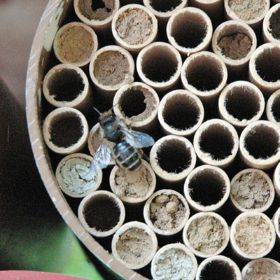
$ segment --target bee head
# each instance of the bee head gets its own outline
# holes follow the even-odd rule
[[[99,119],[100,125],[101,127],[105,127],[105,126],[114,122],[115,122],[116,118],[114,113],[113,113],[112,110],[105,112],[100,115]]]

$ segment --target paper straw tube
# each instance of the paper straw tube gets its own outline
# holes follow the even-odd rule
[[[274,215],[272,221],[274,225],[276,233],[276,234],[279,242],[280,240],[280,208],[278,208],[278,209]],[[279,271],[280,273],[280,270]]]
[[[270,96],[267,102],[266,110],[266,114],[269,121],[277,123],[279,126],[280,124],[280,90],[278,90]]]
[[[280,162],[279,162],[276,167],[273,175],[273,181],[275,189],[278,195],[279,198],[280,196]]]
[[[222,16],[223,16],[224,10],[223,0],[191,0],[190,2],[191,6],[193,6],[202,10],[209,15],[212,19],[216,19]]]
[[[272,6],[270,10],[267,13],[264,19],[263,24],[263,33],[264,41],[267,42],[276,43],[280,43],[280,31],[279,27],[280,19],[280,3],[273,6]]]

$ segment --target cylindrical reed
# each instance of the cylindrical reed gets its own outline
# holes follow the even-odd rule
[[[239,268],[235,262],[231,259],[227,257],[219,255],[220,256],[214,256],[204,260],[199,266],[198,269],[196,276],[196,280],[210,280],[214,279],[233,280],[242,280],[241,272]]]
[[[169,44],[162,42],[155,42],[146,47],[142,49],[137,58],[137,63],[136,63],[138,74],[141,80],[148,85],[160,91],[165,91],[169,90],[178,82],[182,65],[182,59],[179,52],[175,48]]]
[[[233,125],[237,128],[244,128],[249,124],[260,119],[265,109],[265,100],[261,91],[253,84],[249,82],[245,81],[236,81],[226,86],[220,95],[218,104],[219,112],[222,118],[227,121]]]
[[[88,194],[97,190],[100,186],[102,182],[102,170],[98,169],[94,172],[90,172],[90,166],[92,161],[92,157],[85,154],[78,153],[69,155],[63,158],[58,165],[56,171],[56,178],[62,191],[68,195],[75,198],[79,198],[87,196]]]
[[[184,187],[184,193],[188,203],[197,211],[210,212],[219,210],[226,202],[229,197],[230,193],[230,181],[228,175],[220,168],[208,165],[203,165],[194,169],[188,176],[185,182]]]
[[[182,55],[187,56],[200,51],[207,49],[210,44],[212,36],[213,30],[212,24],[210,19],[205,12],[199,9],[190,7],[179,10],[173,14],[169,20],[166,28],[167,36],[169,41]]]
[[[83,114],[79,111],[75,109],[71,108],[62,107],[54,110],[48,115],[44,121],[43,128],[43,135],[45,142],[49,149],[56,153],[65,155],[77,152],[83,149],[86,144],[89,130],[87,121]]]
[[[78,211],[78,216],[81,223],[86,230],[91,234],[96,237],[107,237],[112,235],[121,227],[124,222],[125,218],[125,209],[123,204],[121,200],[116,196],[110,192],[106,191],[97,191],[90,194],[83,199],[79,206]]]
[[[280,30],[279,26],[280,20],[280,3],[273,6],[271,8],[266,15],[263,22],[263,34],[265,42],[280,43]]]
[[[204,119],[204,108],[202,103],[200,99],[196,96],[190,92],[186,90],[175,90],[170,92],[164,96],[160,103],[158,111],[158,119],[163,130],[165,134],[170,134],[187,137],[192,135],[198,128],[202,123]]]
[[[96,86],[102,91],[112,96],[119,88],[126,84],[132,83],[134,80],[134,75],[135,67],[133,58],[129,52],[121,47],[111,45],[113,46],[107,46],[100,49],[96,52],[91,61],[89,70],[91,79]]]
[[[131,269],[139,269],[144,267],[149,264],[152,260],[156,252],[158,247],[158,243],[157,238],[154,232],[146,224],[134,221],[125,224],[114,234],[112,241],[112,253],[115,258],[121,263],[125,266]]]
[[[151,274],[154,280],[171,279],[181,279],[194,280],[196,273],[198,264],[196,259],[193,253],[184,245],[180,243],[169,244],[164,246],[158,250],[152,261],[151,266]]]
[[[224,218],[217,214],[212,212],[208,212],[204,213],[198,213],[192,216],[187,222],[184,228],[183,233],[183,240],[186,246],[197,256],[202,258],[206,258],[221,254],[226,247],[229,241],[229,228]]]
[[[156,186],[156,177],[150,165],[146,161],[142,160],[142,164],[137,170],[133,171],[128,171],[122,168],[115,166],[112,170],[110,176],[110,186],[112,191],[124,202],[131,204],[137,204],[141,203],[145,201],[154,193]]]
[[[72,22],[67,24],[60,28],[55,37],[53,46],[55,54],[57,58],[61,63],[70,64],[80,67],[84,66],[88,64],[98,48],[98,40],[94,30],[85,24],[78,22]]]
[[[253,168],[262,169],[268,169],[273,167],[279,162],[280,158],[280,128],[277,124],[267,121],[257,121],[252,123],[245,128],[241,134],[240,139],[240,151],[241,159],[249,166]]]
[[[234,221],[231,227],[230,234],[231,245],[236,253],[242,258],[247,260],[261,258],[265,256],[270,253],[275,244],[276,239],[276,235],[274,227],[269,217],[262,213],[255,213],[257,212],[252,212],[243,213],[238,216]]]
[[[275,169],[273,177],[273,181],[275,189],[279,197],[280,197],[280,162],[279,162]]]
[[[273,183],[269,176],[264,172],[260,170],[256,169],[246,169],[237,173],[233,178],[231,182],[231,194],[230,196],[232,203],[239,211],[244,212],[252,211],[259,212],[264,212],[269,209],[272,204],[274,200],[275,195],[275,191]]]
[[[194,54],[187,58],[182,67],[181,74],[181,79],[184,87],[198,96],[204,101],[210,101],[217,98],[219,94],[225,86],[227,81],[228,75],[227,69],[225,64],[220,57],[213,53],[205,51]]]
[[[267,93],[268,95],[274,92],[280,88],[280,44],[267,43],[258,47],[256,51],[253,54],[250,60],[249,67],[249,77],[251,81],[261,89],[263,93]]]
[[[266,114],[269,121],[277,123],[279,126],[280,124],[280,90],[278,90],[272,94],[269,98],[267,102],[266,110]]]
[[[194,142],[194,148],[199,159],[206,164],[212,165],[224,168],[228,166],[232,163],[236,156],[238,151],[239,138],[237,133],[234,127],[226,121],[218,119],[213,119],[205,122],[199,127],[195,134],[193,144]]]
[[[89,104],[91,101],[91,91],[88,79],[86,75],[83,70],[76,66],[68,64],[59,64],[49,70],[44,79],[43,84],[43,92],[45,97],[49,103],[56,107],[70,107],[79,109],[83,109],[89,106]]]
[[[132,52],[139,52],[143,48],[151,43],[156,39],[158,31],[158,23],[156,18],[154,14],[147,8],[141,5],[135,4],[131,4],[125,6],[118,10],[113,19],[112,24],[112,32],[115,39],[117,43],[124,48]]]
[[[186,223],[188,219],[190,214],[190,210],[188,205],[184,197],[179,193],[173,190],[169,189],[164,189],[156,192],[149,198],[145,204],[143,213],[146,224],[155,232],[160,235],[166,236],[170,236],[175,234],[181,231]]]
[[[280,208],[278,208],[278,209],[274,215],[273,217],[273,221],[272,219],[275,228],[276,234],[278,238],[278,241],[280,241]]]
[[[193,6],[202,10],[209,15],[212,19],[216,19],[222,16],[224,11],[224,9],[223,0],[190,0],[190,4]]]
[[[160,138],[156,143],[155,143],[150,152],[150,162],[153,169],[158,176],[162,179],[168,182],[173,183],[178,183],[184,180],[187,176],[193,169],[196,163],[196,155],[192,144],[187,138],[171,135]]]
[[[116,116],[125,121],[126,124],[133,128],[143,130],[148,130],[152,129],[156,122],[156,120],[159,102],[159,98],[155,90],[151,87],[143,83],[137,82],[125,85],[118,90],[114,97],[113,104],[113,109]]]

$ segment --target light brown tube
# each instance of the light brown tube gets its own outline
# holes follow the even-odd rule
[[[45,97],[49,103],[56,107],[70,107],[78,109],[84,109],[88,107],[91,102],[91,90],[88,79],[86,75],[83,70],[76,66],[68,64],[59,64],[49,70],[44,79],[43,84],[43,92]]]
[[[89,130],[87,121],[83,114],[79,111],[75,109],[71,108],[62,107],[54,110],[48,115],[44,121],[43,128],[43,135],[46,145],[54,152],[60,154],[65,155],[77,152],[83,149],[86,144]]]
[[[258,212],[264,212],[269,209],[272,204],[274,200],[275,195],[275,191],[273,183],[269,176],[264,172],[260,170],[256,169],[246,169],[239,172],[235,175],[231,181],[231,196],[230,194],[231,201],[234,206],[238,211],[245,212],[251,211]]]
[[[65,25],[59,29],[54,40],[54,52],[57,58],[61,63],[70,64],[80,67],[87,65],[90,61],[93,56],[96,52],[98,48],[98,40],[94,30],[85,24],[78,22],[72,22]]]
[[[126,124],[135,129],[143,130],[147,131],[152,129],[156,122],[159,100],[158,94],[156,92],[153,88],[143,83],[137,82],[125,85],[118,90],[114,97],[113,104],[113,108],[114,112],[120,119],[124,120]]]
[[[280,124],[280,90],[278,90],[272,94],[269,98],[267,102],[266,110],[266,114],[269,121],[277,123],[279,126]]]
[[[220,115],[223,119],[227,121],[233,125],[237,128],[244,128],[249,124],[260,119],[264,111],[265,107],[265,100],[261,91],[253,84],[249,82],[245,81],[236,81],[226,86],[220,95],[218,105]]]
[[[142,49],[137,58],[136,66],[138,74],[141,80],[148,85],[159,91],[167,91],[171,89],[178,81],[180,77],[180,73],[182,65],[182,59],[179,52],[175,48],[169,44],[162,42],[155,42],[146,47]]]
[[[221,254],[229,243],[229,228],[226,222],[223,217],[213,212],[208,212],[204,213],[198,213],[192,216],[187,222],[183,230],[183,240],[186,246],[197,256],[201,258],[207,258]]]
[[[265,256],[270,253],[275,244],[276,238],[275,230],[273,224],[269,218],[269,217],[262,213],[251,212],[247,212],[239,215],[234,221],[231,227],[230,234],[230,238],[231,244],[235,252],[242,258],[247,260],[261,258]]]
[[[217,278],[215,279],[234,280],[242,280],[241,272],[239,268],[235,262],[231,259],[227,257],[219,255],[220,256],[214,256],[209,258],[202,261],[198,268],[198,270],[196,276],[196,280],[200,280],[204,279],[204,280]]]
[[[230,193],[230,181],[228,175],[220,168],[208,165],[203,165],[194,169],[188,176],[185,182],[184,187],[184,193],[187,201],[194,210],[198,211],[207,212],[211,212],[219,210],[226,202],[228,200]],[[207,184],[204,183],[207,182]]]
[[[166,28],[168,40],[182,55],[187,56],[200,51],[205,50],[209,47],[211,41],[213,30],[212,23],[210,19],[207,14],[199,9],[191,7],[181,9],[174,13],[169,20]]]
[[[280,240],[280,208],[278,208],[278,209],[274,215],[273,217],[273,221],[272,219],[275,228],[276,234],[279,242]]]
[[[158,176],[165,181],[172,183],[178,183],[183,181],[187,176],[194,168],[196,163],[196,155],[192,144],[187,138],[171,135],[160,138],[156,143],[155,143],[150,152],[150,163],[153,169]]]
[[[211,18],[216,19],[222,16],[223,16],[223,8],[224,10],[223,0],[190,0],[191,7],[192,6],[193,6],[202,10],[210,16]]]
[[[104,31],[109,29],[110,28],[113,17],[117,11],[120,7],[120,3],[119,0],[102,0],[103,4],[103,7],[94,7],[94,4],[95,0],[74,0],[74,6],[75,12],[79,19],[86,24],[94,28],[95,30],[100,31]]]
[[[278,44],[267,43],[258,47],[256,51],[253,54],[250,60],[249,67],[249,79],[257,86],[261,89],[263,93],[267,93],[269,95],[274,92],[280,88],[280,45]]]
[[[279,162],[280,158],[280,128],[277,124],[267,121],[258,121],[249,125],[245,128],[241,134],[240,139],[240,151],[241,159],[249,166],[253,168],[261,169],[265,170],[273,167]]]
[[[158,31],[158,23],[156,18],[152,12],[147,8],[141,5],[135,4],[131,4],[125,6],[118,10],[113,19],[112,24],[112,32],[117,44],[130,51],[136,53],[151,43],[156,39]]]
[[[274,186],[277,193],[280,198],[280,164],[279,162],[275,169],[273,177]]]
[[[264,41],[267,42],[276,43],[280,43],[279,23],[280,11],[280,1],[278,5],[277,3],[276,5],[271,7],[271,8],[267,13],[264,19],[263,24],[263,33]]]
[[[79,206],[78,212],[78,216],[81,223],[86,230],[91,234],[96,237],[107,237],[113,235],[122,225],[125,219],[125,209],[123,204],[121,200],[115,195],[110,192],[106,191],[97,191],[90,194],[83,199]]]
[[[146,224],[155,232],[160,235],[165,236],[170,236],[175,234],[181,231],[186,223],[190,215],[190,210],[186,200],[181,194],[173,190],[169,189],[164,189],[156,192],[147,200],[145,204],[143,213]]]
[[[86,196],[90,193],[96,191],[100,186],[102,182],[102,172],[99,168],[96,172],[89,172],[92,160],[91,156],[84,154],[78,153],[69,155],[63,158],[58,165],[56,171],[56,177],[60,187],[64,193],[72,197],[77,198],[81,198]]]
[[[149,228],[146,224],[134,221],[125,224],[117,231],[113,237],[112,242],[112,253],[115,258],[121,263],[128,268],[133,269],[140,269],[148,265],[152,260],[156,252],[158,247],[158,243],[157,238],[155,234],[150,227]]]
[[[213,35],[212,42],[212,48],[215,53],[220,56],[227,66],[229,71],[233,72],[237,72],[247,70],[248,65],[251,57],[257,46],[257,40],[256,35],[254,31],[250,26],[245,23],[241,21],[235,20],[232,20],[221,23],[216,29]]]
[[[207,102],[215,100],[226,84],[228,76],[228,72],[225,64],[220,57],[213,53],[204,51],[194,54],[187,58],[182,67],[181,74],[181,78],[184,88],[190,91],[199,96],[202,101]]]
[[[190,92],[186,90],[175,90],[170,92],[163,97],[160,103],[158,111],[158,119],[163,130],[165,134],[170,134],[187,137],[192,135],[198,128],[202,123],[204,119],[204,108],[202,103],[200,99],[196,96]]]
[[[194,138],[193,145],[194,143],[194,148],[199,159],[206,164],[224,168],[230,165],[236,157],[238,150],[239,137],[234,127],[226,121],[218,119],[213,119],[207,121],[202,124],[196,132]]]

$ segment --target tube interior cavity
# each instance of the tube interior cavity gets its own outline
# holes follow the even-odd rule
[[[274,119],[278,122],[280,122],[280,95],[277,95],[274,100],[273,105],[272,103],[271,109]]]
[[[220,260],[214,260],[212,261],[207,263],[201,272],[200,277],[200,279],[207,280],[225,279],[228,280],[236,280],[236,274],[232,266],[225,262]]]
[[[279,39],[280,39],[280,9],[278,6],[278,9],[273,13],[272,14],[270,18],[269,23],[270,32],[274,38]]]
[[[150,0],[150,4],[154,10],[165,13],[166,12],[172,11],[178,7],[182,2],[181,0]]]

